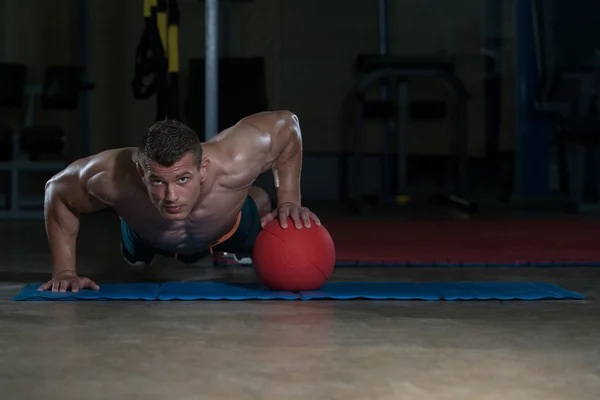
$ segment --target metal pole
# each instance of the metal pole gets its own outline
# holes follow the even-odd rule
[[[495,168],[500,149],[500,134],[501,118],[500,114],[501,108],[501,67],[500,63],[502,44],[502,0],[486,0],[486,6],[485,47],[483,50],[485,74],[485,80],[484,84],[485,92],[485,142],[486,156],[492,161]]]
[[[390,138],[392,129],[392,120],[384,121],[383,129],[383,146],[382,173],[382,188],[383,198],[389,195],[391,191],[390,172],[390,155],[391,142]],[[378,16],[379,38],[379,49],[380,55],[384,56],[389,54],[389,35],[388,12],[388,0],[378,0]],[[390,84],[388,79],[382,83],[382,101],[389,101],[390,97]]]
[[[380,54],[384,55],[388,54],[389,37],[388,20],[388,0],[378,0],[378,10],[379,32],[379,42]]]
[[[396,114],[397,148],[398,153],[397,168],[397,186],[396,190],[398,195],[407,195],[408,191],[407,169],[408,137],[408,117],[409,113],[408,98],[408,84],[407,79],[399,79],[397,85],[397,102],[398,102]]]
[[[363,112],[364,91],[358,91],[354,100],[355,113],[354,128],[355,137],[354,144],[354,160],[353,169],[354,183],[353,187],[354,191],[352,194],[354,199],[354,205],[358,212],[362,212],[364,207],[364,192],[363,188],[364,168],[365,151],[364,147],[365,139],[365,122]]]
[[[548,119],[536,113],[533,107],[539,87],[539,75],[536,66],[535,33],[533,25],[534,0],[521,0],[515,3],[516,11],[516,113],[517,117],[515,155],[515,185],[513,197],[515,201],[545,200],[551,197],[551,133]]]
[[[218,59],[219,55],[218,48],[218,14],[219,0],[206,0],[205,5],[205,60],[206,64],[205,69],[205,140],[209,140],[218,134],[218,100],[219,95],[218,90]]]
[[[88,5],[87,0],[78,0],[78,16],[79,62],[82,69],[82,85],[87,84],[89,79],[88,64],[88,32],[87,23]],[[81,158],[90,155],[90,135],[89,96],[87,90],[82,90],[80,94],[79,141],[78,151]]]

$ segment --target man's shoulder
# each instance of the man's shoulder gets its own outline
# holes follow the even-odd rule
[[[95,155],[89,166],[94,171],[90,174],[88,184],[92,186],[98,191],[115,194],[120,193],[126,193],[133,185],[132,175],[136,174],[135,159],[135,148],[118,148],[114,149],[105,150]]]
[[[240,120],[237,124],[245,124],[253,126],[260,130],[268,130],[277,129],[277,127],[287,123],[297,122],[297,118],[296,114],[288,110],[275,110],[271,111],[265,111],[249,115]]]
[[[113,164],[117,163],[124,166],[130,163],[134,162],[137,152],[136,148],[130,147],[124,147],[122,148],[116,148],[104,150],[98,153],[94,156],[97,160],[107,162]]]
[[[137,160],[137,150],[134,148],[121,148],[112,150],[107,161],[107,172],[113,184],[122,188],[131,185],[133,181],[132,177],[138,177],[138,174],[136,166]]]
[[[256,136],[262,136],[264,140],[272,133],[290,124],[298,122],[298,118],[293,112],[286,110],[280,110],[276,111],[265,111],[249,115],[241,119],[235,124],[222,131],[212,139],[206,142],[215,144],[226,148],[239,143],[244,143],[248,138],[252,141],[256,141]]]

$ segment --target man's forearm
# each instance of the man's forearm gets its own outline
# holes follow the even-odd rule
[[[276,169],[277,180],[279,180],[279,184],[277,187],[277,204],[279,206],[285,203],[291,203],[301,205],[300,175],[300,173],[296,173],[295,168],[286,165],[285,167]]]
[[[52,257],[52,276],[69,271],[76,272],[76,241],[79,228],[79,216],[74,214],[58,196],[50,194],[50,198],[46,201],[45,210],[45,218],[46,230]]]
[[[301,204],[301,188],[300,183],[302,164],[302,141],[299,126],[296,119],[295,122],[288,125],[286,133],[289,135],[289,140],[284,150],[275,161],[273,169],[277,191],[277,201],[278,205],[285,203]]]

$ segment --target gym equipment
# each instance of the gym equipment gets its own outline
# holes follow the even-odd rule
[[[452,60],[402,57],[387,55],[362,55],[357,58],[357,69],[364,74],[353,89],[352,95],[354,106],[355,121],[353,179],[350,191],[354,205],[360,212],[365,209],[363,189],[363,178],[365,151],[365,119],[369,118],[381,120],[386,124],[393,121],[397,145],[397,183],[392,200],[402,202],[402,198],[409,197],[407,174],[407,148],[408,126],[410,105],[408,99],[408,80],[412,77],[425,77],[445,80],[453,90],[456,97],[457,111],[456,134],[456,160],[455,175],[452,183],[453,193],[441,196],[469,212],[474,210],[474,204],[464,198],[468,153],[467,103],[469,96],[464,85],[454,73],[454,64]],[[390,100],[368,100],[366,95],[372,84],[390,80],[393,93]],[[385,192],[382,197],[390,196]]]
[[[388,0],[378,0],[378,17],[379,55],[358,55],[357,60],[357,69],[361,75],[350,96],[353,103],[350,111],[353,116],[354,136],[354,157],[353,168],[348,190],[352,205],[358,212],[366,211],[366,204],[363,191],[363,171],[365,158],[364,143],[364,131],[365,119],[378,120],[382,123],[383,144],[382,149],[382,192],[378,200],[389,201],[401,205],[407,203],[415,193],[409,193],[407,173],[407,143],[409,118],[438,119],[446,115],[446,102],[408,102],[408,80],[412,77],[425,77],[444,80],[449,83],[456,95],[458,111],[456,150],[457,163],[455,180],[451,185],[454,189],[452,194],[440,193],[430,193],[429,200],[447,205],[467,213],[474,213],[477,209],[477,205],[464,198],[468,150],[467,110],[466,106],[469,96],[464,85],[454,74],[454,62],[450,59],[442,59],[415,57],[396,57],[389,53],[389,7]],[[376,82],[381,88],[381,98],[377,100],[366,100],[366,93]],[[396,172],[394,175],[390,156],[393,152],[393,135],[397,142]],[[391,178],[396,175],[396,185],[391,184]]]
[[[584,295],[566,290],[553,284],[521,282],[426,282],[422,283],[404,282],[328,282],[320,290],[300,292],[302,300],[320,299],[341,300],[359,299],[380,300],[424,300],[435,301],[444,300],[448,301],[467,300],[531,300],[554,299],[585,299]]]
[[[161,301],[180,300],[292,300],[345,300],[352,299],[375,300],[424,300],[435,301],[444,300],[448,301],[465,300],[539,300],[550,299],[561,300],[586,299],[584,295],[564,289],[553,284],[532,282],[426,282],[422,283],[404,282],[328,282],[319,291],[271,291],[256,283],[186,282],[178,283],[170,282],[161,284],[141,283],[109,284],[99,284],[100,291],[84,290],[77,292],[54,293],[50,291],[38,291],[39,284],[29,284],[13,297],[12,301],[62,301],[93,300],[157,300]]]
[[[42,284],[28,284],[23,289],[13,300],[47,300],[51,299],[56,300],[73,300],[77,299],[86,300],[152,300],[156,299],[157,289],[157,284],[151,283],[124,283],[122,284],[100,284],[100,291],[88,290],[81,290],[76,293],[54,293],[47,291],[42,292],[37,290]]]
[[[485,10],[484,39],[481,53],[484,71],[483,80],[483,94],[485,145],[484,157],[476,159],[478,166],[472,165],[471,170],[475,172],[473,175],[474,181],[484,183],[478,187],[480,193],[486,193],[486,198],[496,192],[498,200],[505,202],[509,200],[513,190],[514,180],[514,152],[502,148],[502,133],[501,128],[504,124],[502,118],[502,93],[505,89],[504,84],[503,69],[504,23],[506,3],[501,0],[485,0]]]
[[[76,17],[78,30],[78,63],[81,67],[82,75],[82,82],[89,82],[88,39],[88,17],[89,13],[88,0],[78,0],[77,5],[77,13]],[[88,91],[84,91],[80,94],[78,140],[77,147],[78,151],[74,157],[80,158],[89,156],[91,152],[90,117],[89,96]]]
[[[600,223],[585,221],[502,220],[386,221],[327,220],[328,229],[336,244],[336,267],[452,267],[471,268],[494,267],[558,267],[579,266],[600,267],[600,249],[597,242],[597,233],[600,229]]]
[[[502,0],[486,0],[485,11],[485,31],[484,48],[482,51],[485,72],[484,83],[485,131],[485,157],[490,163],[492,167],[492,173],[498,174],[500,146],[501,140],[500,130],[502,123],[501,119],[502,69],[501,61],[502,57],[503,31],[503,4]]]
[[[566,204],[571,211],[579,212],[600,210],[600,90],[600,43],[598,39],[600,32],[595,18],[600,10],[599,4],[578,1],[567,3],[556,1],[525,0],[517,3],[518,51],[518,124],[515,199],[520,200],[537,200],[551,198],[550,178],[552,150],[553,144],[558,148],[561,188],[567,195]],[[595,193],[591,196],[586,195],[587,186]]]
[[[219,102],[217,128],[220,131],[233,125],[243,118],[254,113],[262,112],[268,109],[268,99],[266,93],[265,59],[261,57],[231,57],[229,58],[220,58],[218,64],[218,104]],[[205,60],[192,58],[189,62],[189,84],[185,99],[184,110],[185,118],[189,126],[197,132],[202,141],[211,139],[205,130],[207,116],[205,112],[206,108],[205,99],[205,79],[206,73]]]
[[[25,86],[27,73],[27,67],[25,64],[17,63],[12,63],[2,62],[0,65],[0,89],[0,107],[5,108],[19,108],[23,106],[24,100],[23,91]]]
[[[288,217],[288,228],[282,229],[278,220],[271,221],[261,230],[254,243],[252,259],[255,272],[262,283],[269,288],[275,290],[287,290],[291,291],[312,290],[319,288],[331,277],[335,264],[335,248],[332,238],[325,227],[314,224],[309,228],[304,227],[300,229],[295,228],[292,220]]]
[[[8,209],[0,210],[0,219],[43,219],[43,198],[28,199],[20,194],[21,182],[25,180],[27,173],[44,172],[57,172],[67,166],[61,155],[64,148],[64,129],[59,126],[34,124],[37,102],[44,109],[77,110],[80,92],[94,88],[92,84],[82,84],[82,67],[67,65],[49,65],[46,69],[43,86],[25,84],[27,68],[24,64],[2,63],[0,67],[0,82],[11,82],[10,89],[1,96],[0,105],[14,108],[23,105],[26,98],[26,116],[24,125],[17,133],[11,131],[10,140],[5,130],[0,135],[0,140],[4,143],[10,143],[11,147],[3,149],[3,162],[0,162],[0,171],[10,172],[10,188],[7,200]],[[59,160],[41,161],[43,156],[50,156]]]
[[[567,7],[560,2],[544,2],[534,1],[532,13],[538,27],[536,45],[539,56],[537,65],[540,77],[540,94],[536,102],[536,110],[550,116],[550,122],[554,128],[554,138],[561,154],[562,188],[568,195],[568,207],[574,212],[596,211],[600,210],[600,150],[600,43],[597,38],[600,31],[597,26],[595,17],[600,11],[599,6],[594,4],[595,10],[582,4],[572,4]],[[585,195],[587,173],[589,169],[586,164],[591,154],[591,163],[596,169],[590,180],[594,193],[594,201],[589,201],[590,197]],[[578,35],[572,38],[570,25],[577,23]]]
[[[178,41],[180,18],[178,0],[144,0],[143,11],[145,27],[135,53],[134,76],[131,82],[134,98],[142,100],[147,99],[156,94],[157,103],[155,120],[172,119],[179,119],[179,54]],[[152,77],[149,82],[145,82],[148,76]]]
[[[159,300],[237,300],[266,299],[293,300],[298,299],[298,295],[289,291],[270,290],[266,289],[259,283],[242,283],[232,284],[216,282],[183,282],[181,283],[165,283],[160,287],[157,298]]]
[[[551,136],[547,118],[539,113],[535,113],[534,105],[539,91],[540,72],[536,64],[537,53],[535,39],[537,27],[535,21],[531,0],[515,2],[516,12],[516,91],[516,116],[517,114],[515,153],[515,184],[513,196],[513,200],[519,202],[551,198],[550,172],[551,160]]]
[[[0,107],[5,108],[19,108],[23,106],[24,100],[24,90],[27,72],[27,65],[19,63],[10,63],[2,62],[0,65],[0,92]],[[6,124],[0,124],[0,162],[6,162],[11,159],[13,151],[13,139],[14,133],[12,127]]]
[[[220,130],[219,125],[221,110],[220,93],[222,86],[221,86],[219,53],[227,58],[229,55],[229,30],[231,3],[236,2],[252,2],[255,0],[204,0],[205,4],[205,37],[204,46],[205,62],[206,66],[205,71],[203,89],[198,95],[203,95],[203,99],[201,103],[204,104],[203,113],[204,116],[202,129],[204,140],[209,140],[218,134]],[[222,24],[222,34],[223,38],[219,41],[219,28]],[[219,51],[220,43],[223,48]],[[201,129],[197,126],[196,131]]]
[[[11,127],[4,124],[0,124],[0,162],[5,162],[10,160],[12,153],[12,149],[13,131]]]
[[[205,74],[204,78],[205,82],[204,97],[204,109],[205,121],[203,129],[203,135],[205,140],[209,140],[216,136],[220,131],[219,124],[219,111],[221,108],[219,102],[220,97],[219,92],[219,84],[220,80],[219,71],[219,41],[218,37],[219,17],[219,0],[205,0]]]

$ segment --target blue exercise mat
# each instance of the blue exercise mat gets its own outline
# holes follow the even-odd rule
[[[276,299],[285,300],[297,300],[299,297],[296,293],[284,291],[272,291],[264,289],[260,284],[231,284],[215,282],[185,282],[181,283],[165,283],[161,285],[157,300],[258,300]]]
[[[586,299],[583,295],[563,289],[553,284],[520,282],[432,282],[425,283],[391,282],[328,282],[320,290],[299,292],[271,291],[264,288],[259,284],[233,284],[214,282],[185,282],[181,283],[147,284],[142,283],[126,284],[100,284],[100,291],[84,290],[78,292],[54,293],[50,291],[40,292],[36,289],[41,285],[28,285],[12,299],[17,301],[30,300],[257,300],[278,299],[293,300],[332,299],[342,300],[355,299],[390,300],[529,300],[556,299]]]
[[[428,282],[424,283],[400,282],[327,282],[320,290],[299,292],[300,296],[303,300],[320,299],[366,299],[381,300],[385,299],[406,300],[507,300],[575,299],[584,299],[585,296],[563,289],[553,284],[520,282]]]
[[[155,283],[121,283],[119,284],[105,284],[99,285],[101,289],[97,291],[87,289],[76,292],[53,293],[52,291],[37,291],[41,284],[30,284],[24,287],[21,292],[12,299],[16,301],[25,300],[120,300],[156,300],[158,293],[159,285]]]

